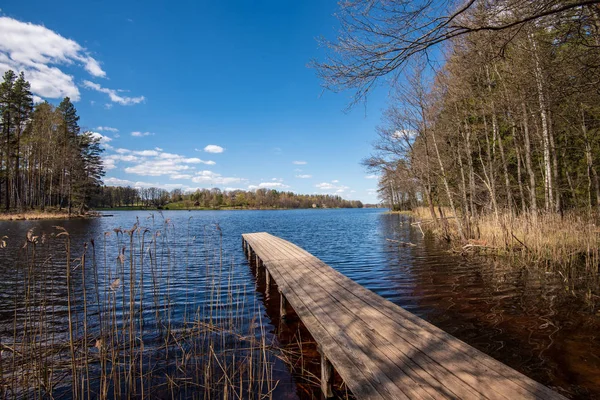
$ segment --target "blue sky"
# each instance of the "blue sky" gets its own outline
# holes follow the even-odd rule
[[[337,9],[336,1],[314,1],[140,2],[86,1],[11,1],[3,4],[0,14],[0,73],[9,68],[25,71],[35,95],[56,104],[67,94],[76,101],[81,126],[103,135],[106,148],[106,183],[191,189],[207,187],[252,189],[260,186],[303,193],[328,193],[372,203],[377,201],[375,193],[377,182],[360,164],[360,160],[369,155],[386,97],[383,88],[371,95],[367,105],[344,112],[352,94],[323,91],[314,71],[306,66],[310,60],[325,55],[315,39],[320,36],[335,38],[337,22],[333,15]]]

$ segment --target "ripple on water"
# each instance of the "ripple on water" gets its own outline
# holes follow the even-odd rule
[[[466,258],[449,253],[445,247],[431,238],[424,239],[420,231],[411,227],[407,216],[385,214],[377,210],[291,210],[281,211],[165,212],[150,218],[147,212],[111,212],[113,217],[88,220],[0,222],[0,236],[8,235],[9,248],[19,249],[28,229],[33,227],[37,233],[54,231],[51,226],[61,224],[71,235],[74,254],[80,253],[82,243],[93,238],[96,244],[96,256],[103,268],[98,269],[100,286],[110,285],[117,273],[115,260],[119,249],[128,247],[126,240],[112,230],[117,227],[130,228],[138,221],[142,225],[159,229],[173,241],[169,252],[159,251],[152,255],[164,265],[173,266],[168,270],[147,271],[143,288],[147,295],[148,310],[157,311],[152,303],[153,279],[169,279],[169,295],[177,305],[176,317],[187,311],[217,309],[226,302],[226,292],[236,297],[231,303],[240,319],[250,319],[257,307],[264,316],[263,294],[256,292],[254,279],[241,252],[241,233],[265,231],[294,242],[357,282],[483,351],[543,383],[562,388],[563,393],[576,398],[600,397],[600,321],[595,312],[584,300],[588,288],[598,294],[597,283],[582,279],[574,290],[566,290],[560,274],[552,274],[476,258]],[[10,326],[5,326],[14,313],[14,289],[20,282],[13,278],[18,251],[0,256],[0,272],[5,279],[0,283],[0,326],[2,335],[10,334]],[[64,265],[57,256],[40,273],[55,283],[48,299],[59,309],[64,309]],[[206,264],[224,265],[223,274],[219,278],[205,276]],[[258,322],[269,332],[276,329],[267,317]],[[416,247],[401,247],[386,239],[415,243]],[[219,223],[223,236],[205,234],[214,231],[215,223]],[[170,230],[163,229],[163,217],[171,220]],[[214,318],[227,319],[226,310]],[[223,252],[214,251],[221,243]],[[64,249],[57,247],[54,251],[64,253]],[[106,256],[103,251],[105,243],[108,250]]]

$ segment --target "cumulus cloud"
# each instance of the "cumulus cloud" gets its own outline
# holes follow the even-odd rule
[[[104,185],[109,186],[127,186],[132,185],[135,183],[129,180],[121,179],[113,177],[103,178]]]
[[[271,189],[280,189],[289,188],[289,185],[286,185],[281,182],[262,182],[257,185],[250,185],[249,184],[248,189],[253,190],[264,188]]]
[[[155,182],[133,181],[125,179],[121,179],[113,177],[103,179],[106,186],[131,186],[137,188],[141,188],[156,187],[164,189],[169,190],[180,188],[187,191],[191,189],[190,187],[184,184],[178,183],[163,183]]]
[[[344,193],[349,189],[351,189],[347,186],[341,185],[336,184],[340,181],[335,180],[331,182],[323,182],[316,185],[314,186],[320,189],[329,193],[333,193],[340,194]]]
[[[297,178],[303,179],[307,179],[312,178],[312,175],[306,174],[302,174],[294,176]]]
[[[95,129],[102,132],[103,131],[115,133],[120,131],[116,128],[105,126],[100,126]]]
[[[159,156],[160,153],[158,151],[154,150],[143,150],[139,151],[132,151],[132,153],[143,157]]]
[[[235,177],[224,177],[220,174],[207,170],[198,171],[192,179],[193,182],[205,184],[224,185],[243,182],[247,180],[246,179]]]
[[[373,174],[371,175],[367,175],[366,174],[365,179],[377,179],[380,177],[377,175]]]
[[[102,163],[105,171],[111,170],[116,168],[116,162],[114,159],[106,157],[103,157],[102,159]]]
[[[104,148],[108,149],[112,149],[112,146],[108,143],[113,140],[112,138],[101,134],[97,132],[89,132],[92,137],[98,139],[100,143]]]
[[[101,134],[97,132],[90,132],[90,135],[95,138],[99,139],[101,143],[107,143],[113,140],[109,137]]]
[[[192,169],[189,165],[182,164],[178,161],[169,159],[159,159],[155,158],[153,159],[146,159],[140,163],[130,167],[125,168],[125,172],[145,176],[175,175],[175,174]]]
[[[31,84],[31,91],[38,96],[49,98],[60,98],[68,96],[74,101],[79,101],[80,93],[71,75],[64,73],[58,66],[75,64],[82,67],[92,76],[102,78],[107,75],[98,61],[92,57],[86,49],[73,40],[66,38],[44,26],[20,21],[7,17],[0,17],[0,74],[10,69],[25,73],[27,79]]]
[[[204,151],[210,153],[222,153],[224,150],[224,148],[220,146],[211,144],[204,147]]]
[[[132,97],[122,96],[118,93],[123,91],[113,89],[105,88],[98,84],[85,79],[82,84],[85,88],[97,91],[101,93],[107,94],[112,102],[117,103],[121,105],[132,105],[141,103],[145,100],[145,96]]]
[[[192,177],[192,175],[188,174],[176,174],[169,177],[172,179],[191,179]]]
[[[163,153],[158,154],[158,158],[164,159],[177,160],[183,163],[190,164],[199,164],[214,165],[217,163],[216,162],[209,160],[203,160],[198,158],[192,157],[194,158],[187,158],[178,154],[168,153]]]
[[[308,163],[305,161],[293,161],[292,163],[296,165],[305,165]]]
[[[131,136],[136,137],[143,137],[147,136],[154,135],[154,133],[148,132],[147,132],[133,131],[135,132],[131,132]]]

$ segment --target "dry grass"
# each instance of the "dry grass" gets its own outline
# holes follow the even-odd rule
[[[61,211],[30,211],[26,212],[18,212],[0,213],[0,221],[34,220],[62,219],[75,218],[83,218],[96,216],[96,213],[90,213],[83,215],[73,214],[69,215],[67,212]]]
[[[444,214],[447,218],[454,244],[462,251],[481,250],[497,254],[516,256],[522,261],[527,263],[547,266],[557,266],[565,268],[585,268],[585,270],[597,272],[600,260],[599,254],[600,242],[600,229],[595,223],[595,218],[573,212],[562,216],[554,213],[540,214],[535,218],[527,214],[516,216],[505,213],[501,214],[497,217],[493,214],[487,214],[470,221],[471,234],[467,243],[461,243],[456,232],[456,222],[450,210],[445,209]],[[412,213],[416,220],[435,233],[441,233],[441,226],[436,226],[431,219],[429,209],[425,207],[417,207]]]
[[[173,227],[167,219],[156,228],[144,228],[137,224],[130,230],[116,229],[105,234],[103,243],[88,242],[82,248],[72,249],[69,233],[60,227],[51,234],[37,236],[30,230],[23,246],[16,249],[21,254],[8,287],[13,287],[12,321],[1,320],[0,353],[0,398],[46,398],[69,397],[74,399],[93,398],[238,398],[257,399],[270,398],[278,384],[273,373],[290,354],[281,354],[272,337],[265,332],[260,306],[250,301],[244,288],[240,288],[239,271],[223,254],[220,228],[206,229],[204,236],[197,239],[188,234],[183,252],[176,253]],[[190,259],[205,261],[199,265],[190,263]],[[0,248],[0,256],[10,249]]]

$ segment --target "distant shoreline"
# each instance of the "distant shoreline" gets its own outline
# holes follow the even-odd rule
[[[245,211],[268,210],[316,210],[339,209],[365,209],[369,208],[376,209],[386,209],[384,208],[365,207],[359,208],[345,207],[332,207],[324,208],[320,207],[314,208],[274,208],[266,207],[262,208],[252,207],[217,207],[219,208],[203,207],[177,208],[169,208],[168,206],[163,208],[134,206],[132,207],[97,208],[93,211],[100,211],[104,212],[109,211]]]
[[[0,222],[5,221],[26,221],[60,219],[77,219],[94,218],[102,215],[92,211],[86,214],[70,214],[67,212],[41,211],[32,210],[25,212],[18,212],[0,213]]]
[[[25,212],[14,212],[4,213],[0,212],[0,222],[7,221],[33,221],[59,219],[81,219],[102,217],[104,212],[119,211],[256,211],[301,210],[323,210],[346,209],[354,209],[352,208],[258,208],[227,207],[215,208],[211,208],[195,207],[187,209],[179,208],[175,209],[163,208],[134,206],[132,207],[99,208],[92,210],[85,214],[72,214],[70,215],[66,212],[33,210]],[[365,207],[361,209],[376,209],[385,210],[385,208]]]

